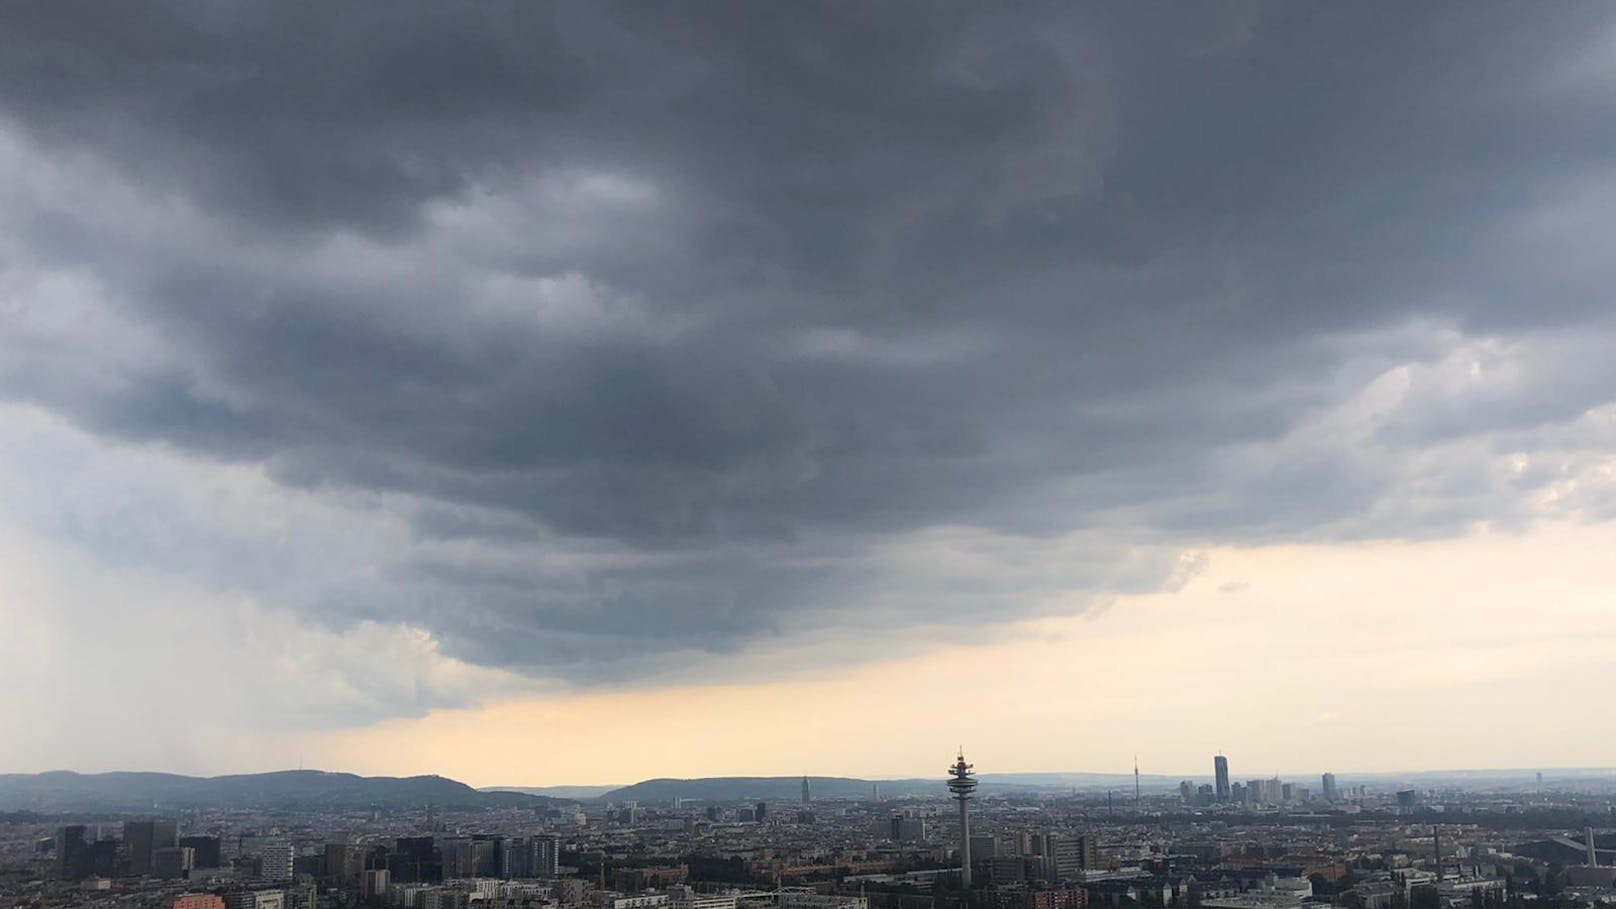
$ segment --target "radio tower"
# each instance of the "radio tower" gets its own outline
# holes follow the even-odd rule
[[[1140,787],[1140,775],[1137,755],[1134,755],[1134,762],[1135,790],[1135,803],[1136,811],[1140,806],[1141,802]]]
[[[973,765],[966,762],[961,747],[956,762],[948,771],[950,778],[946,783],[959,805],[960,823],[960,853],[962,864],[962,889],[969,889],[971,885],[971,869],[970,838],[968,816],[968,804],[978,783],[972,773]]]

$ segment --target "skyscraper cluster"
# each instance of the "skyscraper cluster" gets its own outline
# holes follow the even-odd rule
[[[1275,806],[1300,804],[1312,801],[1314,792],[1306,786],[1284,781],[1277,777],[1240,782],[1231,780],[1229,759],[1220,753],[1213,757],[1214,783],[1197,785],[1187,779],[1180,784],[1180,796],[1185,803],[1201,805],[1228,804],[1250,806]],[[1342,802],[1344,794],[1333,773],[1324,773],[1321,778],[1323,800],[1332,803]]]
[[[177,822],[172,820],[126,821],[122,826],[122,839],[100,836],[99,829],[93,837],[86,825],[72,825],[59,828],[56,839],[57,875],[64,880],[74,881],[92,877],[152,876],[170,878],[180,877],[195,865],[195,844],[183,842],[179,839]],[[216,842],[213,852],[217,854]]]

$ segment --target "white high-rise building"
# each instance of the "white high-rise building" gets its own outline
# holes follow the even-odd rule
[[[245,836],[240,839],[240,854],[253,860],[259,877],[266,881],[280,882],[293,880],[293,861],[295,854],[294,848],[285,838],[278,836]]]

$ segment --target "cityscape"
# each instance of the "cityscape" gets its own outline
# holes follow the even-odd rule
[[[1571,909],[1616,905],[1616,770],[1423,774],[1406,789],[1396,776],[1322,773],[1315,779],[1232,780],[1229,757],[1213,757],[1210,777],[1144,784],[1136,766],[1131,787],[1059,789],[1049,780],[978,775],[963,749],[936,780],[861,781],[815,777],[655,780],[576,800],[503,790],[449,794],[450,805],[412,804],[392,788],[372,792],[386,801],[363,808],[334,795],[329,773],[290,771],[235,808],[181,786],[168,790],[180,805],[137,811],[50,807],[98,798],[103,805],[150,796],[135,783],[120,794],[59,779],[47,787],[13,776],[0,792],[0,906],[19,909],[331,909],[365,906],[398,909],[927,909],[1078,909],[1105,906],[1121,909]],[[298,804],[292,792],[323,788],[330,806]],[[796,798],[779,797],[800,782]]]
[[[0,909],[1616,909],[1616,0],[0,0]]]

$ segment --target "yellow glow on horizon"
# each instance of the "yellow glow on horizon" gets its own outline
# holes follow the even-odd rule
[[[1448,541],[1208,550],[1209,568],[1178,592],[1129,597],[1089,614],[1024,622],[1009,641],[984,645],[941,644],[915,656],[784,681],[589,692],[506,701],[328,735],[316,750],[326,765],[370,773],[440,773],[482,786],[627,782],[659,776],[828,774],[873,777],[934,776],[960,741],[983,771],[1080,770],[1125,772],[1136,751],[1146,772],[1205,775],[1211,753],[1224,749],[1237,777],[1308,771],[1610,764],[1613,756],[1593,702],[1616,656],[1616,527],[1560,524],[1517,536],[1486,532]]]

